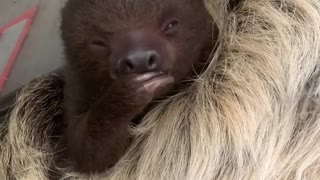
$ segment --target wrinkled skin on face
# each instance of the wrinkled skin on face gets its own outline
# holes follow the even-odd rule
[[[202,1],[191,0],[69,0],[62,12],[62,23],[61,28],[66,57],[66,69],[65,74],[66,84],[64,93],[65,99],[64,108],[66,127],[63,137],[62,145],[66,150],[62,156],[70,162],[74,170],[87,173],[103,171],[113,166],[122,156],[130,143],[131,136],[128,130],[129,124],[143,115],[154,99],[163,97],[173,90],[175,86],[192,75],[195,70],[200,69],[207,60],[214,44],[214,40],[217,34],[209,16]]]

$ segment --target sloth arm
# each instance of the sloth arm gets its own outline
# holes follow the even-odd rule
[[[74,164],[74,168],[78,171],[83,172],[97,172],[102,171],[111,167],[122,157],[130,142],[129,122],[144,109],[131,103],[125,103],[121,101],[121,97],[114,96],[108,97],[108,96],[101,99],[92,106],[88,112],[81,116],[76,117],[71,120],[68,126],[67,135],[67,146],[69,157]],[[131,107],[127,104],[132,104],[132,107]]]

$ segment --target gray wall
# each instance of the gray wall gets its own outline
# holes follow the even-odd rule
[[[6,24],[26,11],[38,4],[39,8],[38,12],[29,31],[11,72],[5,85],[4,90],[0,94],[4,95],[9,92],[28,82],[37,76],[51,71],[62,65],[63,61],[61,42],[59,35],[60,11],[66,0],[0,0],[0,27]]]

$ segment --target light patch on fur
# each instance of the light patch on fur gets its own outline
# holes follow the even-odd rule
[[[219,46],[208,69],[196,79],[194,84],[183,92],[162,103],[146,116],[140,126],[133,130],[135,137],[133,144],[115,168],[103,174],[86,177],[70,172],[65,173],[65,179],[154,180],[152,179],[178,180],[182,179],[189,180],[199,179],[204,180],[223,179],[227,180],[270,179],[318,179],[320,175],[320,98],[320,0],[243,0],[239,8],[233,12],[228,12],[225,0],[206,0],[208,9],[220,29]],[[48,77],[29,84],[19,97],[10,118],[9,128],[1,145],[0,179],[46,179],[48,168],[52,160],[52,153],[49,148],[45,130],[40,132],[36,128],[41,127],[42,123],[49,120],[50,115],[30,100],[43,102],[56,93],[48,82],[53,78]],[[53,114],[59,107],[57,102],[48,102],[47,106]],[[45,123],[49,129],[50,123]]]
[[[7,127],[1,127],[3,133],[6,133],[4,137],[1,141],[0,152],[0,179],[7,180],[15,179],[20,180],[32,180],[36,179],[43,180],[47,179],[47,172],[52,161],[52,157],[53,153],[50,149],[49,140],[47,133],[53,124],[52,119],[56,114],[61,114],[62,101],[61,95],[57,97],[57,94],[61,94],[62,89],[57,89],[57,82],[61,84],[61,80],[55,76],[45,78],[41,79],[38,79],[30,83],[21,93],[17,98],[14,109],[12,110]],[[8,130],[3,130],[3,128],[8,128]]]

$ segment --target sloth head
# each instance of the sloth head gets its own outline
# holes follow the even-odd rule
[[[62,22],[61,31],[68,63],[73,67],[80,71],[89,81],[97,83],[110,82],[124,75],[132,73],[141,74],[156,71],[167,73],[173,76],[176,81],[183,79],[192,71],[195,64],[200,61],[206,60],[208,53],[204,55],[205,48],[212,47],[212,38],[213,28],[210,16],[207,12],[203,1],[191,0],[80,0],[69,0],[62,13]]]

